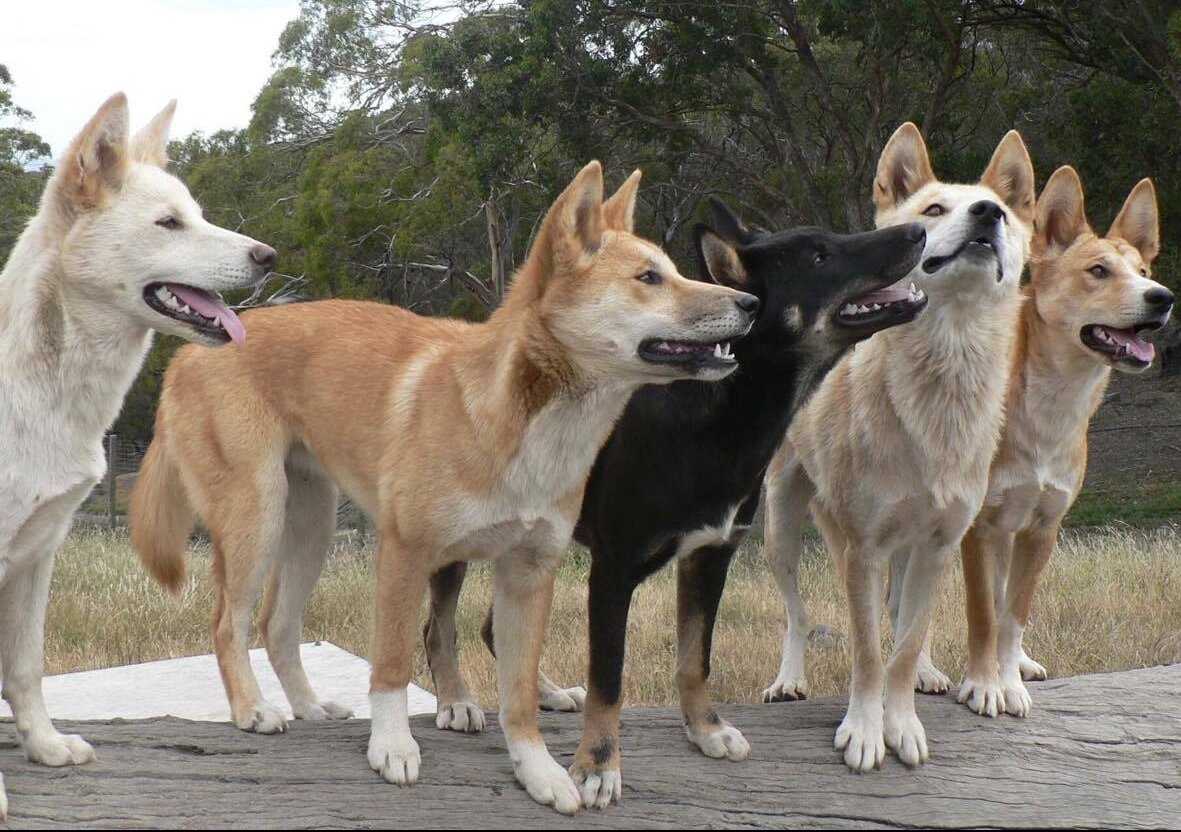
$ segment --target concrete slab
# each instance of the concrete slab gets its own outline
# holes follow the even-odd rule
[[[46,677],[43,688],[49,711],[54,719],[77,720],[144,719],[167,715],[195,721],[229,722],[230,715],[215,657],[211,654]],[[322,698],[352,709],[356,718],[369,719],[368,692],[370,667],[367,661],[327,642],[301,644],[301,655],[311,683]],[[287,706],[286,698],[262,648],[250,651],[251,662],[265,698],[277,707]],[[411,715],[436,713],[435,696],[412,684],[408,695]],[[12,716],[7,704],[0,700],[0,719]]]

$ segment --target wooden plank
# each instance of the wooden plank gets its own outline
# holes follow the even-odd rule
[[[244,734],[227,725],[168,720],[65,724],[62,729],[81,732],[97,746],[99,762],[79,769],[48,769],[24,763],[11,730],[0,729],[0,769],[8,780],[13,828],[54,828],[83,826],[254,827],[454,827],[477,828],[752,827],[1132,827],[1175,826],[1181,818],[1181,664],[1167,667],[1056,680],[1034,686],[1035,710],[1028,720],[980,718],[947,697],[920,697],[920,714],[926,724],[934,757],[926,767],[910,772],[891,758],[880,772],[859,776],[848,772],[830,743],[843,709],[842,699],[722,708],[724,715],[744,730],[754,749],[750,760],[740,763],[706,760],[686,743],[677,712],[665,708],[625,711],[623,727],[625,791],[622,805],[565,819],[532,803],[514,782],[502,735],[491,718],[491,730],[480,737],[436,731],[430,718],[416,718],[413,725],[424,754],[422,782],[410,789],[386,785],[370,772],[364,759],[368,722],[295,723],[288,735],[265,737]],[[543,715],[546,742],[564,764],[569,762],[578,740],[579,715]]]

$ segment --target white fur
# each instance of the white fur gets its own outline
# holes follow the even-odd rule
[[[152,328],[193,339],[197,332],[150,309],[141,296],[146,284],[166,280],[216,291],[246,287],[261,277],[251,265],[250,252],[258,242],[207,223],[184,185],[158,167],[134,159],[162,159],[171,105],[132,143],[126,137],[126,102],[119,96],[108,102],[91,123],[116,156],[130,160],[117,179],[109,181],[99,205],[79,207],[68,186],[75,163],[90,177],[115,175],[95,166],[93,149],[84,141],[73,146],[48,185],[37,214],[18,241],[0,278],[0,377],[5,381],[0,403],[0,649],[4,696],[11,705],[22,744],[30,760],[56,766],[85,763],[95,758],[92,748],[79,738],[55,732],[41,694],[43,627],[54,554],[68,531],[73,513],[106,471],[101,437],[115,418],[150,345]],[[155,224],[165,213],[180,218],[184,228],[172,231]]]
[[[405,687],[392,691],[370,693],[371,719],[371,732],[367,755],[370,767],[388,782],[400,785],[411,785],[417,782],[421,759],[419,747],[411,734],[408,716],[408,692]]]
[[[689,555],[703,547],[724,545],[728,543],[738,534],[745,531],[748,527],[744,525],[736,525],[735,520],[742,503],[734,504],[727,512],[718,526],[707,525],[683,535],[678,542],[676,557],[680,558]]]

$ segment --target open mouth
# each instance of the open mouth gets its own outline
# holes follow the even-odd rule
[[[951,253],[947,255],[934,256],[924,259],[922,263],[922,270],[928,274],[933,274],[965,254],[987,255],[993,257],[996,261],[996,279],[999,284],[1003,278],[1003,270],[995,242],[987,237],[983,236],[967,240]]]
[[[912,282],[905,288],[901,282],[856,297],[844,304],[838,311],[836,321],[843,326],[877,330],[912,321],[927,304],[927,295]]]
[[[1096,324],[1091,324],[1083,327],[1080,337],[1084,345],[1107,358],[1112,364],[1123,364],[1135,369],[1144,369],[1151,365],[1155,355],[1155,346],[1141,337],[1142,333],[1159,329],[1161,325],[1156,322],[1140,323],[1134,327],[1122,329]]]
[[[722,367],[730,367],[736,364],[736,359],[731,352],[731,344],[727,342],[703,342],[662,339],[648,339],[641,343],[638,352],[639,356],[647,362],[693,368]]]
[[[238,345],[245,341],[245,328],[238,317],[217,294],[202,289],[175,283],[152,283],[145,287],[143,294],[145,303],[156,312],[190,327],[210,339],[224,343],[232,341]]]

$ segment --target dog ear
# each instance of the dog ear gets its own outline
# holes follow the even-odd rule
[[[1151,180],[1145,177],[1133,188],[1107,234],[1107,238],[1117,238],[1128,242],[1138,250],[1145,263],[1151,263],[1159,253],[1159,222],[1156,192]]]
[[[168,165],[167,148],[170,129],[177,103],[174,98],[146,125],[137,132],[131,142],[131,158],[135,161],[164,168]]]
[[[639,186],[642,176],[641,170],[636,169],[624,182],[619,188],[603,205],[603,219],[605,228],[632,233],[634,228],[634,218],[637,195]]]
[[[1073,166],[1062,166],[1055,171],[1045,186],[1036,204],[1033,245],[1037,252],[1064,251],[1081,235],[1091,231],[1085,214],[1084,195],[1081,181]]]
[[[604,228],[603,215],[603,179],[601,164],[596,160],[584,166],[551,207],[547,220],[553,222],[551,243],[557,251],[574,260],[596,252],[600,245]]]
[[[729,241],[742,245],[747,245],[768,232],[762,229],[750,229],[726,204],[716,197],[709,197],[709,203],[717,234]]]
[[[906,122],[897,129],[886,144],[879,159],[874,184],[873,194],[876,210],[883,211],[898,205],[929,182],[934,181],[935,177],[925,142],[917,126],[912,122]]]
[[[101,106],[71,143],[63,156],[51,186],[66,210],[88,210],[102,203],[106,196],[120,188],[125,178],[128,165],[128,108],[126,96],[120,92],[112,96]]]
[[[1003,138],[995,150],[989,164],[981,178],[980,183],[996,192],[1009,207],[1022,221],[1029,223],[1033,219],[1035,204],[1035,176],[1032,162],[1024,142],[1017,130],[1010,130]]]
[[[697,224],[694,229],[694,236],[701,272],[720,285],[742,289],[748,286],[748,275],[735,248],[714,230],[703,224]]]

